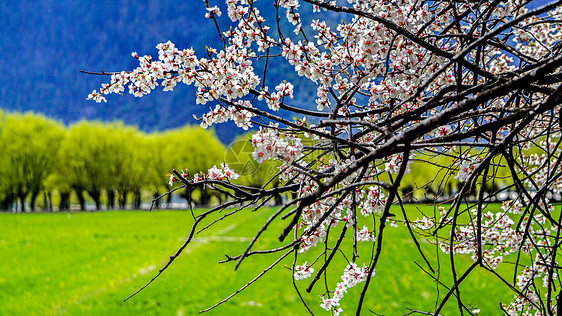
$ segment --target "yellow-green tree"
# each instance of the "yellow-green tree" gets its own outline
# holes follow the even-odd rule
[[[112,148],[109,139],[114,137],[102,122],[92,122],[82,121],[69,127],[69,132],[60,147],[60,156],[62,166],[59,170],[61,175],[75,192],[77,196],[82,210],[84,211],[86,202],[84,194],[86,192],[93,199],[97,209],[101,209],[101,196],[103,191],[111,181],[113,181],[109,162]]]
[[[45,179],[53,172],[56,161],[58,148],[64,136],[64,128],[59,122],[31,113],[22,114],[12,113],[6,113],[2,121],[2,127],[0,131],[0,136],[2,148],[1,162],[3,187],[8,189],[11,195],[19,200],[21,212],[25,210],[26,200],[29,195],[29,209],[34,210],[36,205],[36,201],[43,188]]]
[[[126,126],[120,122],[106,124],[107,142],[107,147],[108,151],[106,159],[107,163],[108,180],[105,187],[108,195],[108,202],[111,202],[111,197],[117,193],[119,207],[123,209],[127,204],[128,195],[132,193],[134,197],[133,202],[133,207],[136,208],[140,207],[140,198],[141,190],[146,182],[144,175],[147,163],[145,157],[147,144],[145,135],[136,128],[131,126]],[[113,207],[112,203],[108,203],[109,208]]]
[[[3,147],[5,148],[4,144],[5,140],[1,137],[0,138],[0,157],[0,209],[6,210],[7,209],[11,209],[15,199],[14,191],[9,180],[9,168],[7,156],[4,153]],[[0,135],[1,135],[5,125],[5,116],[4,112],[0,108]]]
[[[166,175],[170,173],[172,169],[183,169],[192,176],[199,172],[204,172],[218,162],[223,161],[225,149],[224,146],[218,139],[212,130],[204,130],[196,126],[185,126],[185,127],[151,135],[148,137],[149,151],[147,155],[150,157],[146,171],[150,180],[150,185],[154,190],[154,195],[156,196],[170,189]],[[196,191],[198,198],[198,203],[205,204],[209,203],[210,196],[207,191],[199,188]],[[168,195],[168,204],[171,200],[171,195]]]

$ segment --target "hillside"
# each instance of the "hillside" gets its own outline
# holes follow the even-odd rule
[[[136,61],[130,55],[134,50],[140,54],[156,54],[155,46],[159,43],[171,40],[180,48],[192,47],[200,54],[204,51],[205,45],[219,47],[220,43],[212,21],[204,18],[205,8],[202,1],[164,1],[150,0],[141,2],[124,0],[118,1],[103,0],[94,2],[69,0],[17,1],[0,2],[0,47],[5,57],[0,60],[0,69],[4,75],[0,77],[0,108],[12,111],[34,111],[62,121],[68,124],[82,119],[110,121],[121,120],[128,124],[134,124],[146,131],[163,130],[182,126],[188,123],[197,124],[192,115],[205,113],[210,105],[196,107],[193,87],[178,86],[173,93],[156,91],[143,98],[109,96],[108,103],[98,104],[86,100],[86,96],[108,78],[82,74],[79,70],[102,71],[133,70]],[[219,126],[215,129],[221,140],[227,144],[236,134],[231,125]],[[277,74],[286,73],[291,68],[275,65],[268,76],[277,82],[281,80]],[[302,94],[295,105],[313,104],[314,91]],[[306,83],[297,85],[306,91]],[[273,16],[273,11],[265,15]]]

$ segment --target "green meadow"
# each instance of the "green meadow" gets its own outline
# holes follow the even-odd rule
[[[62,213],[0,214],[0,315],[193,315],[226,297],[252,279],[257,273],[277,259],[278,255],[250,256],[235,272],[233,263],[219,264],[226,255],[235,255],[243,251],[256,231],[274,210],[265,209],[257,212],[243,211],[202,232],[194,243],[153,283],[126,303],[122,301],[152,278],[187,237],[193,219],[190,211],[121,211]],[[437,296],[442,297],[446,291],[441,287],[438,293],[436,283],[419,268],[414,261],[426,268],[405,228],[388,229],[384,239],[385,248],[368,292],[363,314],[370,315],[370,311],[387,315],[407,314],[407,307],[430,310],[435,307]],[[307,313],[290,282],[290,267],[294,257],[290,255],[260,280],[224,304],[206,314],[211,315],[303,315]],[[499,314],[498,299],[508,304],[514,296],[487,272],[479,269],[462,286],[463,300],[482,310],[481,315]],[[316,315],[329,315],[319,307],[319,297],[326,289],[324,282],[318,282],[310,295],[304,291],[311,279],[296,281],[308,304]],[[446,256],[437,254],[428,242],[422,244],[434,268],[440,267],[442,281],[452,284]],[[286,222],[280,222],[269,227],[255,249],[279,246],[276,236]],[[346,314],[355,314],[354,308],[362,287],[357,286],[349,291],[341,302]],[[327,276],[328,289],[333,290],[346,264],[345,259],[338,254],[333,264],[338,270]],[[441,313],[447,315],[459,314],[453,298]],[[298,264],[315,261],[313,254],[299,255]],[[362,244],[359,266],[368,258],[369,248]],[[467,257],[458,267],[461,272],[473,262]],[[415,213],[414,206],[409,206],[408,212]],[[333,245],[336,239],[335,233],[330,240]],[[317,272],[320,267],[318,263],[314,267]],[[351,244],[343,244],[348,250]]]

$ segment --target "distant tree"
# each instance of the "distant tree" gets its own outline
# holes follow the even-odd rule
[[[206,171],[218,161],[224,160],[225,147],[211,130],[203,130],[196,126],[187,126],[180,128],[147,135],[147,150],[143,156],[146,158],[146,168],[143,173],[143,177],[148,180],[149,186],[155,190],[153,192],[155,197],[160,196],[161,193],[168,191],[169,185],[169,178],[164,175],[169,174],[173,168],[178,168],[193,175]],[[208,194],[198,192],[199,198],[208,199]],[[171,194],[167,194],[167,201],[168,205],[171,201]],[[159,207],[159,201],[157,200],[155,205]],[[182,151],[177,149],[182,147]]]
[[[144,134],[134,127],[126,126],[121,123],[113,123],[104,125],[106,136],[104,140],[106,146],[106,150],[104,160],[107,164],[102,167],[106,168],[107,176],[107,181],[104,187],[110,197],[113,194],[117,193],[119,208],[124,209],[127,204],[128,195],[132,193],[137,201],[140,195],[142,187],[148,182],[144,174],[146,167],[146,161],[143,156],[146,152],[147,143],[146,145]]]
[[[191,176],[195,176],[205,172],[214,165],[224,160],[225,147],[218,139],[212,131],[206,131],[194,126],[186,126],[179,129],[169,131],[165,133],[167,146],[164,151],[169,159],[169,163],[183,170]],[[194,190],[197,194],[197,203],[200,205],[208,205],[212,196],[211,189],[204,186],[199,186],[185,192],[187,198],[191,200]],[[169,174],[171,169],[167,169]]]
[[[170,161],[165,151],[165,149],[168,145],[166,141],[166,137],[164,133],[150,133],[145,140],[148,150],[144,150],[144,156],[147,161],[147,165],[144,171],[144,176],[147,182],[147,187],[150,188],[154,198],[159,197],[162,193],[167,192],[168,182],[168,178],[164,176],[174,167],[173,162]],[[160,200],[156,199],[154,206],[156,208],[160,208]],[[171,194],[167,196],[171,198]]]
[[[191,175],[204,175],[210,168],[223,162],[225,158],[225,146],[219,140],[213,130],[204,130],[198,127],[193,126],[180,130],[183,135],[180,143],[182,147],[176,147],[172,149],[177,151],[177,148],[182,148],[181,152],[183,153],[186,164],[186,172],[188,168]],[[194,191],[199,194],[197,201],[199,205],[208,206],[214,196],[220,199],[224,196],[222,193],[202,184],[201,186],[196,186],[191,190],[185,191],[188,196]]]
[[[308,307],[295,281],[313,276],[306,291],[323,282],[321,307],[335,315],[342,313],[340,302],[349,288],[362,285],[356,313],[363,311],[365,298],[393,226],[410,235],[424,262],[416,264],[435,282],[435,307],[425,311],[409,305],[410,313],[439,315],[446,303],[455,304],[459,315],[480,313],[462,296],[463,282],[479,270],[499,279],[515,296],[510,304],[497,304],[503,313],[511,315],[551,315],[561,313],[559,248],[562,241],[561,213],[548,197],[550,193],[562,192],[562,109],[562,1],[520,1],[425,1],[409,0],[369,1],[349,0],[345,5],[323,0],[275,0],[273,6],[252,1],[227,0],[226,9],[233,27],[221,29],[221,9],[206,2],[206,16],[214,21],[223,47],[206,49],[206,54],[197,57],[193,49],[178,50],[172,42],[158,44],[158,58],[133,54],[140,64],[135,70],[109,74],[111,81],[89,95],[89,100],[105,101],[104,94],[128,91],[139,98],[161,85],[166,92],[181,83],[197,86],[196,104],[214,104],[200,119],[203,128],[231,120],[243,130],[260,127],[251,137],[252,157],[259,163],[273,159],[281,164],[271,179],[281,184],[270,189],[239,184],[237,173],[226,164],[218,164],[199,175],[174,172],[170,180],[188,189],[207,187],[229,195],[232,199],[197,216],[187,239],[158,275],[193,241],[207,217],[229,218],[220,212],[230,207],[229,216],[249,206],[257,210],[277,194],[296,194],[269,216],[242,253],[226,256],[225,262],[236,262],[236,269],[248,256],[277,253],[278,259],[245,286],[209,309],[227,301],[290,255],[293,259],[291,281],[308,311]],[[445,190],[457,191],[445,205],[433,197],[431,213],[407,213],[403,206],[405,179],[416,160],[416,169],[437,167],[438,173],[427,172],[418,185],[421,191],[431,187],[435,198]],[[317,100],[311,108],[294,105],[296,73],[313,86]],[[267,251],[254,246],[271,223],[284,220],[278,245]],[[294,74],[272,78],[269,71],[285,62],[294,67]],[[489,204],[508,191],[516,193],[499,208]],[[440,260],[439,251],[447,255],[450,279],[445,278]],[[342,271],[331,262],[336,255],[349,263]],[[342,281],[332,283],[327,274],[336,268]],[[269,9],[278,17],[267,22],[261,13]],[[174,149],[191,154],[186,141]],[[424,251],[419,239],[434,247],[434,251]],[[307,263],[300,256],[306,252],[315,261]],[[362,252],[359,243],[367,243],[369,251]],[[474,263],[463,266],[468,254]],[[315,13],[306,15],[304,7]],[[195,146],[206,147],[200,140]]]
[[[107,128],[106,124],[99,122],[90,122],[82,121],[69,127],[68,135],[61,144],[60,151],[60,156],[62,166],[59,170],[60,174],[70,186],[77,196],[82,210],[86,210],[86,198],[83,193],[87,193],[93,199],[96,209],[101,209],[101,202],[102,194],[107,187],[114,181],[110,161],[118,158],[111,158],[112,151],[111,139],[116,137],[111,130]]]
[[[64,128],[64,136],[56,155],[56,161],[53,174],[47,179],[47,186],[58,192],[58,210],[63,211],[70,210],[72,192],[75,188],[75,180],[71,173],[73,169],[72,164],[77,164],[67,155],[68,153],[65,149],[69,142],[67,139],[70,135],[69,128]]]
[[[11,210],[13,206],[15,199],[14,189],[11,185],[10,177],[9,179],[10,174],[8,160],[6,155],[0,155],[0,210]],[[0,108],[0,136],[5,125],[5,114]],[[4,144],[5,140],[0,137],[0,148],[4,148]]]
[[[43,189],[45,179],[52,173],[56,162],[56,153],[64,135],[63,126],[59,123],[39,115],[29,113],[25,114],[7,113],[3,120],[0,135],[2,142],[2,180],[10,193],[19,199],[20,211],[24,211],[27,197],[29,196],[29,209],[35,210],[37,198]]]
[[[60,170],[61,166],[58,163],[54,172],[46,181],[47,191],[50,193],[51,199],[52,208],[61,211],[65,211],[70,210],[71,204],[71,195],[73,190],[70,184],[66,179],[61,176],[68,173]],[[53,193],[57,193],[54,196]],[[54,204],[56,200],[57,204]]]

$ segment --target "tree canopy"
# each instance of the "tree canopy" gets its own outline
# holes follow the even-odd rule
[[[21,209],[25,203],[26,196],[30,195],[30,208],[35,210],[36,200],[39,194],[43,189],[44,181],[54,170],[57,161],[56,153],[64,135],[62,127],[57,122],[29,113],[27,114],[5,114],[2,120],[0,130],[0,145],[2,149],[2,154],[0,158],[0,175],[5,199],[19,198]]]
[[[0,210],[36,210],[38,202],[41,209],[53,209],[66,210],[70,209],[72,201],[77,200],[81,210],[87,209],[87,203],[92,202],[95,209],[124,207],[140,208],[142,201],[150,200],[164,192],[169,180],[167,175],[173,167],[179,165],[196,173],[212,166],[211,161],[224,159],[224,146],[212,132],[188,126],[178,130],[146,134],[131,126],[127,126],[120,122],[106,123],[95,121],[82,121],[67,127],[58,122],[33,113],[22,114],[6,112],[0,112],[0,198]],[[190,143],[189,152],[177,151],[178,147],[187,148]],[[206,144],[205,151],[198,142]],[[44,193],[44,199],[36,200]]]

